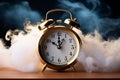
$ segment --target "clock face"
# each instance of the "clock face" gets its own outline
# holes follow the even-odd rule
[[[44,38],[43,42],[42,40],[42,45],[41,49],[42,47],[41,51],[42,53],[41,55],[44,60],[48,63],[54,65],[67,65],[73,62],[76,58],[77,54],[76,54],[78,50],[79,46],[78,48],[78,43],[77,43],[75,35],[71,34],[71,32],[61,29],[56,29],[52,31],[49,32],[49,34],[48,32]]]

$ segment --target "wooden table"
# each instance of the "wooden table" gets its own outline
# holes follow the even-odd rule
[[[35,79],[39,79],[37,78],[44,79],[59,79],[57,78],[64,79],[80,79],[81,77],[81,79],[96,78],[120,78],[120,73],[93,73],[79,72],[72,72],[74,71],[67,72],[69,71],[64,72],[50,71],[41,72],[31,73],[23,72],[25,73],[21,72],[20,72],[12,70],[0,70],[0,78],[6,78],[10,79],[8,78],[12,79],[16,78],[25,79],[30,79],[28,78]]]

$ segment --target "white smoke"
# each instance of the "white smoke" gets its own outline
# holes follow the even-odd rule
[[[26,34],[22,31],[19,31],[18,35],[13,34],[11,37],[10,35],[11,39],[11,47],[9,49],[5,49],[5,48],[1,42],[0,46],[1,45],[0,55],[1,53],[0,58],[0,68],[11,68],[19,71],[28,72],[34,72],[39,71],[40,67],[39,68],[40,62],[39,57],[37,53],[36,54],[37,50],[37,42],[41,35],[41,33],[37,27],[36,26],[35,24],[34,27],[31,25],[28,26],[27,24],[27,26],[30,28],[28,29],[32,31],[30,32],[25,35]],[[10,31],[9,30],[7,35],[9,35]],[[31,26],[33,27],[31,30]]]
[[[120,70],[120,49],[119,42],[120,44],[120,39],[112,41],[104,41],[102,40],[100,35],[98,34],[100,33],[95,32],[95,36],[93,36],[90,34],[83,36],[84,44],[83,42],[82,48],[78,57],[78,61],[82,64],[83,68],[83,70],[87,71],[88,72],[119,72]],[[79,66],[81,66],[80,64]]]
[[[94,37],[92,34],[84,35],[81,33],[79,33],[79,35],[81,38],[83,42],[81,50],[77,59],[78,59],[79,63],[77,67],[75,67],[78,71],[81,70],[83,70],[87,72],[116,72],[120,71],[120,51],[120,47],[119,42],[120,44],[120,39],[112,41],[104,41],[100,35],[96,30]],[[27,27],[26,28],[30,31],[26,34],[23,34],[25,33],[21,31],[20,30],[18,35],[13,35],[11,40],[12,42],[11,48],[7,49],[3,46],[2,41],[0,44],[0,68],[11,68],[15,69],[19,71],[26,72],[34,72],[39,71],[42,66],[40,66],[41,62],[40,63],[39,54],[38,56],[36,49],[37,51],[37,46],[39,38],[43,32],[39,31],[38,26],[39,24],[36,25],[27,25]],[[82,66],[84,67],[81,67]]]

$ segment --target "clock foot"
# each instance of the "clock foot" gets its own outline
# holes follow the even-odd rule
[[[44,72],[47,66],[47,64],[45,64],[42,69],[42,72]]]
[[[76,70],[74,66],[71,66],[71,68],[73,71],[77,71]]]

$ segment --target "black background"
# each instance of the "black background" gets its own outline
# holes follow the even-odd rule
[[[22,1],[28,1],[32,9],[36,10],[42,13],[43,14],[45,14],[48,10],[53,9],[58,7],[56,5],[58,4],[57,0],[0,0],[0,2],[7,2],[14,3],[18,3]],[[100,0],[101,3],[105,3],[105,4],[109,5],[112,11],[111,15],[109,16],[112,18],[116,18],[120,17],[120,8],[119,10],[120,6],[120,1],[118,0]],[[83,1],[81,0],[73,0],[79,2],[79,1]]]
[[[57,1],[58,0],[51,0],[53,1],[49,0],[28,0],[28,1],[30,4],[31,8],[39,11],[43,13],[41,14],[45,14],[48,10],[53,9],[58,7],[56,5],[58,4]],[[117,18],[120,17],[120,0],[99,0],[102,2],[100,3],[105,3],[105,4],[109,5],[112,11],[112,12],[109,17],[113,18]],[[19,0],[14,0],[15,2],[19,2]],[[83,0],[75,0],[73,1],[78,1],[78,2]],[[3,1],[4,1],[5,0],[3,0]],[[12,1],[13,0],[11,0],[11,1]],[[22,0],[20,0],[20,1],[21,1]]]

